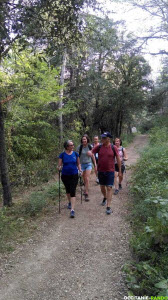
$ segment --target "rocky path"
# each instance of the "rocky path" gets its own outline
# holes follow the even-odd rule
[[[124,283],[122,271],[122,267],[131,257],[129,246],[130,225],[127,219],[129,198],[127,182],[130,176],[130,171],[127,171],[122,190],[117,196],[113,196],[112,205],[113,214],[108,217],[105,213],[105,208],[100,205],[102,198],[99,187],[95,182],[95,178],[94,174],[92,175],[90,192],[90,202],[83,202],[81,205],[80,196],[80,189],[78,189],[76,211],[76,219],[69,219],[69,212],[63,202],[60,216],[58,213],[58,207],[49,221],[40,223],[40,229],[34,237],[22,246],[18,248],[10,255],[8,265],[0,281],[0,300],[54,300],[58,299],[69,300],[122,300],[127,294],[127,289]],[[138,151],[141,148],[147,143],[147,138],[144,134],[136,137],[134,141],[127,150],[129,160],[126,165],[135,164],[139,156]]]

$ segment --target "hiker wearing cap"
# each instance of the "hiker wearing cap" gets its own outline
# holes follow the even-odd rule
[[[84,183],[84,191],[85,201],[90,201],[88,193],[89,191],[89,180],[92,168],[92,163],[93,163],[95,170],[96,174],[97,173],[97,169],[95,157],[91,151],[92,147],[89,143],[90,142],[89,138],[87,134],[84,134],[81,139],[81,146],[80,144],[77,148],[77,151],[79,154],[81,166],[83,179]]]
[[[73,218],[75,217],[75,213],[74,209],[76,200],[76,189],[78,182],[78,169],[80,173],[81,171],[81,167],[78,153],[74,151],[74,145],[72,140],[64,141],[64,145],[65,151],[63,152],[59,155],[58,168],[60,171],[62,168],[62,173],[61,178],[65,187],[68,201],[68,208],[71,209],[70,213],[70,217]]]
[[[93,149],[92,151],[94,154],[97,153],[99,154],[98,165],[98,177],[101,190],[102,193],[104,197],[102,203],[101,203],[103,206],[107,204],[106,212],[108,215],[112,213],[111,207],[112,191],[112,187],[114,183],[115,162],[115,157],[116,157],[119,169],[119,176],[121,176],[121,163],[118,151],[116,146],[111,144],[110,139],[111,138],[112,138],[111,134],[108,132],[104,132],[101,136],[101,144]]]
[[[117,147],[121,162],[121,176],[119,177],[118,175],[119,170],[116,158],[115,159],[115,178],[114,180],[115,190],[114,194],[117,195],[122,188],[122,183],[121,185],[123,178],[123,174],[125,170],[125,165],[124,161],[128,160],[128,159],[125,148],[122,147],[122,142],[120,138],[115,138],[114,143],[115,146]],[[118,181],[118,176],[119,178],[119,182]]]

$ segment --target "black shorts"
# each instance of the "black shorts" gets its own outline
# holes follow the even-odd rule
[[[76,193],[76,189],[78,182],[78,174],[70,175],[66,175],[62,174],[61,177],[62,180],[64,184],[66,191],[67,194],[70,194],[71,197],[75,197]]]
[[[121,169],[122,175],[124,173],[125,169],[125,165],[121,165]],[[115,171],[118,172],[119,172],[118,164],[115,164]]]

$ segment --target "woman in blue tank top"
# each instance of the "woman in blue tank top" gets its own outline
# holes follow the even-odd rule
[[[79,158],[79,154],[77,152],[73,151],[74,147],[72,140],[67,140],[64,144],[65,151],[60,154],[59,156],[58,167],[60,171],[62,168],[62,173],[61,178],[64,184],[66,191],[68,202],[68,208],[71,209],[70,215],[71,219],[75,217],[75,212],[74,210],[76,198],[76,189],[78,182],[78,169],[80,173],[81,171],[81,167]]]

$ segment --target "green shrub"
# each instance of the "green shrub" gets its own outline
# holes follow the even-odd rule
[[[126,135],[127,134],[123,135],[123,138],[121,135],[121,139],[122,141],[123,147],[127,147],[130,143],[132,143],[135,136],[135,134],[128,134]]]
[[[6,208],[3,208],[0,212],[0,252],[2,253],[8,251],[12,251],[14,250],[13,243],[13,238],[15,238],[19,237],[21,231],[24,225],[24,218],[20,217],[20,211],[18,211],[12,207],[10,209]],[[15,212],[17,211],[18,213]]]
[[[26,214],[29,214],[30,216],[34,216],[43,210],[44,206],[45,208],[47,204],[46,202],[45,195],[43,192],[35,192],[31,194],[29,201],[24,204],[24,209]]]
[[[46,196],[51,199],[54,199],[59,196],[59,184],[57,181],[56,183],[52,185],[48,188],[46,192]],[[64,185],[61,183],[60,184],[60,195],[62,195],[65,191]]]
[[[149,145],[143,152],[139,161],[134,170],[134,174],[132,180],[132,184],[131,191],[133,195],[133,199],[131,217],[133,228],[133,237],[131,241],[131,246],[137,260],[126,266],[125,270],[127,279],[128,286],[134,295],[144,296],[145,295],[151,296],[152,295],[166,295],[167,291],[167,283],[166,283],[168,271],[168,187],[168,145],[167,141],[168,135],[168,131],[166,125],[162,128],[156,127],[150,131],[150,141]]]
[[[164,145],[168,140],[168,127],[165,126],[160,128],[158,127],[157,129],[156,127],[150,130],[150,145],[153,145],[158,144],[158,146],[163,143]]]

